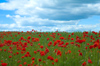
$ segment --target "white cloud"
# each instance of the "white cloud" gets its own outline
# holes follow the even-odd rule
[[[6,29],[7,28],[9,30],[15,28],[14,30],[20,29],[23,30],[27,29],[32,30],[30,29],[36,28],[38,30],[43,29],[45,31],[49,30],[53,31],[59,29],[61,31],[68,31],[72,30],[72,31],[76,30],[74,31],[81,30],[91,30],[96,28],[98,26],[96,25],[78,25],[78,24],[81,18],[82,19],[87,18],[94,15],[100,15],[100,2],[97,3],[97,0],[93,1],[91,1],[91,3],[82,2],[77,0],[61,0],[63,1],[57,0],[23,0],[25,1],[21,0],[9,0],[9,2],[5,3],[0,3],[0,9],[5,10],[13,10],[15,11],[15,15],[11,15],[9,14],[5,16],[12,19],[16,22],[13,24],[0,24],[0,28]],[[7,27],[8,26],[10,27]]]
[[[9,14],[5,16],[7,17],[12,17],[9,15]]]
[[[14,28],[18,25],[15,24],[0,24],[0,28]]]
[[[25,17],[27,16],[22,17],[19,15],[12,16],[8,15],[5,16],[10,16],[10,18],[12,18],[16,23],[16,24],[24,26],[55,26],[60,24],[61,25],[65,24],[63,25],[67,24],[65,25],[71,25],[78,24],[79,20],[75,20],[65,21],[54,20],[44,19],[36,17],[31,17],[33,16],[29,17]]]
[[[44,31],[57,31],[55,30],[64,31],[68,31],[66,32],[73,31],[71,32],[76,31],[87,31],[91,30],[94,31],[92,30],[99,31],[100,27],[100,24],[90,25],[64,25],[50,26],[36,26],[38,27],[32,26],[19,26],[16,24],[0,24],[0,30],[5,30],[12,31],[16,30],[14,31],[31,31],[33,29],[40,31],[41,28],[43,32]],[[97,30],[97,28],[98,28],[98,29]]]
[[[63,25],[58,25],[57,28],[58,29],[61,31],[86,31],[93,30],[97,27],[98,27],[97,23],[96,25],[65,25],[61,26]],[[53,30],[56,30],[54,26]],[[99,28],[100,28],[100,27],[99,26]]]
[[[61,1],[57,0],[59,1],[55,0],[41,0],[43,1],[39,0],[23,0],[25,1],[21,0],[20,1],[18,0],[9,0],[9,2],[7,3],[0,3],[0,9],[7,10],[15,10],[15,13],[19,15],[30,16],[36,16],[43,19],[58,20],[75,20],[87,18],[91,16],[92,15],[99,15],[100,11],[100,7],[98,6],[100,6],[100,2],[96,3],[94,3],[98,1],[99,0],[95,0],[95,2],[93,1],[89,2],[89,0],[86,4],[86,2],[81,3],[80,1],[76,0],[68,0],[70,1],[66,0],[68,1],[64,0]],[[76,1],[75,2],[75,3],[72,2]]]

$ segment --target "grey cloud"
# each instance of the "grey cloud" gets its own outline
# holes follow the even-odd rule
[[[55,20],[59,20],[63,21],[68,20],[78,20],[87,18],[94,15],[100,15],[100,10],[99,5],[100,7],[100,1],[98,0],[24,0],[26,1],[20,0],[21,1],[15,0],[9,0],[9,2],[7,3],[0,3],[1,7],[0,5],[0,9],[9,10],[14,10],[15,8],[15,13],[20,15],[27,16],[31,16],[29,17],[34,16],[36,16],[43,19]]]

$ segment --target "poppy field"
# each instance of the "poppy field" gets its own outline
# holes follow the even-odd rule
[[[0,32],[0,66],[100,66],[100,31],[98,32],[93,31],[89,32],[86,31],[82,32],[57,32],[59,31],[53,32],[38,32],[34,30],[31,31],[23,32]]]

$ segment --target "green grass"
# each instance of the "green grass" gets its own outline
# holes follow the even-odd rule
[[[31,66],[32,62],[32,57],[35,57],[35,60],[33,60],[34,62],[32,66],[38,65],[39,66],[69,66],[82,66],[83,63],[86,62],[86,66],[100,66],[100,58],[99,60],[100,54],[100,49],[97,48],[100,46],[100,33],[94,34],[96,33],[90,32],[88,32],[88,34],[81,32],[73,32],[74,34],[73,36],[71,32],[0,32],[0,64],[5,63],[7,63],[7,66],[21,66],[20,64],[22,64],[22,66],[27,66],[30,64],[30,66]],[[49,49],[49,52],[43,56],[40,55],[40,52],[37,52],[35,55],[34,51],[40,50],[41,51],[45,51],[46,47]],[[79,43],[75,41],[77,41],[76,37],[78,36],[80,40],[85,39],[85,42]],[[97,42],[99,45],[94,48],[91,49],[89,48],[90,46],[95,44],[95,42]],[[58,56],[56,51],[55,53],[55,49],[58,49],[61,53],[61,57],[59,54]],[[35,42],[31,39],[34,38],[39,38],[39,41]],[[26,56],[25,55],[28,51],[29,53],[28,57],[21,58],[22,56]],[[54,60],[47,59],[48,56],[52,56],[54,59]],[[55,41],[56,41],[59,40],[61,41],[59,42],[54,46]],[[23,48],[27,48],[25,49],[27,50],[23,52],[25,53],[21,53]],[[64,46],[65,44],[66,46],[67,47],[59,47],[58,44]],[[49,42],[53,42],[52,43],[49,47],[48,44]],[[89,59],[93,62],[91,63],[88,62]],[[20,40],[21,37],[25,38],[23,39],[25,40]],[[55,59],[59,59],[58,60],[58,62],[55,62]],[[39,59],[43,60],[40,62],[37,60]],[[10,43],[6,41],[11,40],[11,43]],[[79,54],[81,51],[82,55],[82,56],[79,55]],[[26,39],[30,36],[32,38],[28,39]],[[60,37],[64,37],[64,39],[60,39]],[[17,42],[14,46],[13,42]],[[23,45],[26,43],[27,43],[26,47]],[[25,65],[22,63],[26,62],[27,64]],[[94,38],[90,38],[91,34],[93,37]],[[69,49],[71,52],[72,53],[68,53]],[[70,44],[66,45],[66,43],[68,42]],[[2,47],[1,48],[1,43],[4,46]],[[18,56],[16,53],[16,52],[19,52]],[[74,38],[74,40],[71,40],[71,38]],[[74,44],[71,44],[71,42],[74,42]],[[80,46],[81,47],[76,46],[76,44]],[[43,48],[40,48],[40,46],[43,46]],[[8,47],[12,47],[12,51],[10,48]],[[9,56],[12,56],[12,58],[9,58]],[[96,41],[98,40],[99,38],[99,42]],[[52,64],[54,61],[54,65]],[[39,36],[40,34],[41,36],[41,37]],[[46,39],[49,38],[49,40]],[[61,42],[62,42],[63,42],[62,45]],[[89,45],[86,44],[89,43]],[[6,49],[6,51],[3,50]],[[79,51],[80,49],[80,52],[78,52]],[[70,34],[70,38],[69,36]],[[87,46],[87,50],[86,48]],[[19,47],[19,51],[18,49]],[[14,55],[15,53],[16,55]]]

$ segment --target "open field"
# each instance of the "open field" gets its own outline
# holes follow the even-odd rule
[[[91,32],[75,32],[71,33],[65,32],[44,32],[29,31],[25,32],[0,32],[0,66],[100,66],[100,32],[98,33],[93,31]]]

